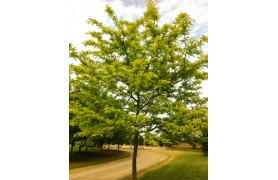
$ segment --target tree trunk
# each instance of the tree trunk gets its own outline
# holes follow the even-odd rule
[[[72,158],[73,150],[74,145],[72,143],[70,155]]]
[[[86,153],[88,150],[88,146],[86,146]]]
[[[134,146],[133,151],[132,166],[132,180],[137,180],[137,164],[136,159],[137,161],[137,155],[138,143],[139,133],[137,132],[135,132],[134,139]]]
[[[98,156],[98,160],[103,151],[103,144],[101,139],[99,142],[99,147]]]
[[[109,149],[110,143],[109,145],[108,143],[108,151]]]
[[[73,148],[75,144],[75,142],[73,138],[71,144],[72,145],[71,148],[70,156],[72,157],[73,152]]]
[[[101,139],[99,144],[100,148],[100,154],[102,154],[103,150],[103,140]]]
[[[80,155],[82,146],[80,144],[78,154],[78,161],[80,159]]]

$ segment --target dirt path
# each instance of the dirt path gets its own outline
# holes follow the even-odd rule
[[[131,175],[131,165],[132,161],[131,157],[123,159],[122,159],[103,164],[84,167],[72,169],[71,168],[69,172],[70,178],[70,180],[117,180],[122,179],[130,175]],[[137,163],[137,172],[142,171],[149,167],[166,160],[180,153],[176,151],[160,150],[138,150]]]

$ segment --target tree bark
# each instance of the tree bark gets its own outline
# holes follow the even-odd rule
[[[133,151],[132,166],[132,180],[137,180],[137,161],[136,163],[137,157],[138,141],[139,136],[139,132],[135,132],[134,137],[134,146]]]
[[[72,143],[70,155],[72,158],[73,149],[74,145]]]
[[[103,148],[103,142],[101,138],[99,141],[99,145],[98,158],[98,160],[101,154],[102,156]]]
[[[78,161],[80,159],[80,155],[82,146],[80,144],[78,154]]]
[[[100,139],[100,144],[99,142],[100,150],[100,154],[102,154],[103,150],[103,144],[104,144],[102,139]]]

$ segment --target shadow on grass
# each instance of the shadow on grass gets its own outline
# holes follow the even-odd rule
[[[98,149],[91,149],[91,150],[87,152],[83,151],[80,152],[80,155],[78,152],[74,152],[72,156],[72,157],[69,158],[69,167],[70,169],[75,168],[82,167],[90,165],[93,165],[100,164],[116,160],[128,157],[130,156],[130,153],[125,151],[111,150],[102,150],[104,151],[100,154],[99,155]]]

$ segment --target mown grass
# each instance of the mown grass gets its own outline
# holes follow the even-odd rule
[[[99,155],[98,150],[99,149],[89,149],[88,152],[85,152],[84,150],[80,152],[80,155],[78,155],[77,151],[79,150],[75,149],[74,148],[74,153],[72,157],[70,157],[69,162],[69,167],[70,169],[75,168],[82,167],[90,165],[93,165],[100,164],[116,160],[128,157],[129,156],[131,154],[125,151],[111,150],[103,150],[103,153]]]
[[[162,180],[207,180],[208,178],[208,157],[205,157],[203,153],[199,150],[188,149],[182,148],[175,149],[183,152],[184,153],[175,157],[170,161],[166,164],[162,166],[157,169],[146,172],[143,176],[139,177],[139,180],[151,180],[155,179]]]

